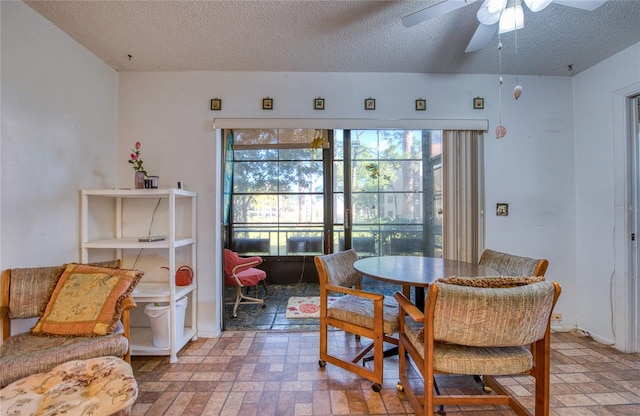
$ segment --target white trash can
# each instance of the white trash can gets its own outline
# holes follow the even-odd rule
[[[145,314],[149,317],[150,321],[153,343],[154,347],[163,348],[169,348],[171,343],[170,334],[170,308],[168,304],[159,305],[153,304],[147,304],[144,310]],[[188,299],[184,297],[176,301],[176,334],[177,340],[181,340],[184,335],[184,326],[186,309],[188,304]]]

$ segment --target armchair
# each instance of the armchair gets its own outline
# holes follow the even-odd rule
[[[417,415],[433,415],[435,405],[508,405],[519,415],[549,416],[550,329],[550,317],[561,290],[558,284],[539,279],[515,278],[450,278],[429,285],[424,314],[403,295],[397,291],[394,295],[401,308],[399,335],[399,390],[405,391]],[[466,375],[485,374],[485,382],[496,392],[491,394],[457,395],[449,394],[445,391],[440,395],[434,395],[435,374],[462,374]],[[528,410],[502,387],[495,376],[525,374],[533,376],[535,388],[535,414]],[[423,378],[423,390],[412,386],[407,372],[412,371],[409,360],[413,362]],[[485,281],[485,287],[478,287],[479,280]]]
[[[256,296],[252,297],[246,295],[242,293],[242,288],[245,287],[257,286],[261,281],[266,291],[266,272],[254,267],[262,263],[263,259],[259,256],[247,257],[241,257],[235,252],[228,249],[224,249],[224,280],[226,285],[235,287],[235,298],[225,303],[228,304],[234,304],[233,309],[232,316],[237,318],[237,309],[242,304],[261,304],[263,308],[266,306],[263,299],[257,297],[257,287],[256,290]]]
[[[548,267],[549,263],[547,259],[539,259],[515,255],[488,249],[484,249],[479,260],[479,264],[488,266],[500,273],[503,276],[544,276]],[[475,381],[482,384],[485,391],[489,392],[490,390],[484,382],[482,376],[474,375]]]
[[[0,388],[17,380],[36,373],[46,372],[58,365],[69,361],[116,355],[130,363],[129,310],[137,306],[130,293],[142,276],[142,272],[135,271],[134,281],[115,306],[119,318],[114,330],[105,330],[105,335],[65,335],[48,333],[46,328],[38,333],[34,333],[35,328],[28,332],[20,333],[19,325],[11,325],[21,320],[40,320],[46,315],[52,292],[67,269],[63,266],[24,268],[7,269],[3,273],[2,306],[3,342],[0,348]],[[92,266],[100,266],[102,272],[114,273],[127,272],[119,267],[119,261],[92,263]],[[105,307],[106,316],[110,311]]]
[[[356,250],[350,249],[342,252],[314,257],[314,261],[318,272],[320,285],[320,367],[325,367],[327,362],[365,378],[373,382],[372,389],[379,393],[383,379],[384,342],[398,345],[398,340],[391,336],[398,330],[398,307],[394,299],[387,299],[381,294],[364,291],[361,286],[362,276],[352,267],[357,258]],[[358,341],[362,336],[373,341],[362,347],[353,358],[346,358],[335,351],[328,351],[328,326],[334,327],[355,335]],[[358,365],[358,361],[364,357],[373,348],[373,369]],[[329,306],[327,296],[336,294],[340,297]]]

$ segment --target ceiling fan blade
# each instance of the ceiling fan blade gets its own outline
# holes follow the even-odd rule
[[[554,0],[554,3],[565,6],[577,8],[589,11],[592,11],[596,9],[601,6],[609,0]]]
[[[465,53],[473,52],[482,49],[487,46],[498,31],[499,24],[498,23],[490,25],[479,24],[465,51]]]
[[[477,0],[444,0],[442,2],[403,17],[401,20],[404,26],[408,28],[418,24],[453,11]]]

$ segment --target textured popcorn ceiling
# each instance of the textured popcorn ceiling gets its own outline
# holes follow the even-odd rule
[[[483,0],[410,28],[404,28],[400,18],[439,1],[199,1],[79,1],[26,1],[27,4],[118,71],[177,71],[186,70],[221,71],[367,72],[466,73],[498,73],[497,34],[486,49],[466,54],[464,51],[477,26],[476,13]],[[571,76],[640,41],[640,0],[611,0],[593,12],[553,4],[537,14],[525,9],[525,29],[502,35],[502,73]]]

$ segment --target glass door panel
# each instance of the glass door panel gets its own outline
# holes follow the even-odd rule
[[[441,256],[442,230],[441,202],[442,198],[441,153],[441,131],[415,130],[336,130],[335,135],[333,169],[334,216],[333,221],[334,246],[341,250],[352,247],[362,256],[387,255],[416,255]]]

